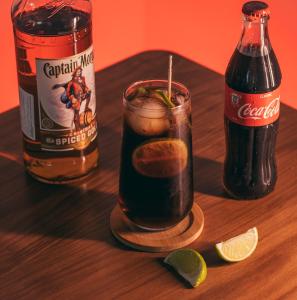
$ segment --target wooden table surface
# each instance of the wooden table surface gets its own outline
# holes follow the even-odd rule
[[[297,111],[283,105],[281,109],[281,125],[277,149],[279,179],[274,193],[259,201],[238,201],[228,198],[223,191],[221,181],[225,148],[223,123],[224,80],[222,76],[178,55],[174,55],[174,79],[183,82],[192,92],[193,110],[194,177],[196,198],[205,215],[205,228],[200,238],[189,246],[202,253],[208,265],[208,275],[206,280],[198,289],[193,289],[163,265],[162,260],[167,253],[154,254],[134,251],[118,243],[112,236],[109,229],[109,215],[117,200],[121,131],[121,93],[131,82],[142,79],[166,77],[168,53],[159,51],[142,53],[110,67],[96,74],[100,137],[101,160],[100,167],[93,175],[83,182],[66,186],[51,186],[37,182],[24,173],[22,165],[21,139],[18,108],[0,115],[0,177],[0,299],[128,299],[213,299],[297,299],[297,149]],[[256,225],[259,232],[259,244],[254,254],[245,261],[234,264],[223,263],[216,255],[213,249],[215,243],[241,233]]]

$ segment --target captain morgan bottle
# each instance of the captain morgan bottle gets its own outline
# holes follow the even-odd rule
[[[14,0],[12,7],[12,19],[14,30],[19,88],[21,123],[24,143],[24,161],[27,171],[34,177],[39,180],[50,183],[65,183],[84,176],[97,166],[99,154],[97,143],[96,100],[95,90],[94,67],[94,55],[92,41],[91,2],[84,0],[47,0]]]

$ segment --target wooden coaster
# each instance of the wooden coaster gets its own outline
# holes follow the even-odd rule
[[[164,252],[184,247],[191,243],[199,237],[202,232],[204,225],[204,215],[200,207],[195,202],[192,209],[185,219],[175,226],[167,230],[159,231],[149,231],[141,229],[132,223],[122,212],[118,205],[114,208],[111,214],[110,221],[111,230],[115,238],[124,244],[138,250],[152,252]]]

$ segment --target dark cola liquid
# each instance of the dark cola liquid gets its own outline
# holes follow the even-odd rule
[[[192,144],[191,129],[189,125],[190,120],[171,126],[168,131],[164,132],[160,135],[150,136],[141,135],[133,130],[125,118],[124,119],[120,179],[120,188],[119,186],[120,195],[119,202],[122,209],[131,221],[144,228],[159,230],[171,227],[175,225],[185,218],[191,209],[193,204],[193,197],[192,154]],[[135,150],[142,145],[153,142],[170,140],[172,139],[182,141],[186,147],[187,155],[186,167],[174,176],[170,176],[162,178],[155,178],[152,176],[146,176],[138,172],[133,164],[132,157]]]
[[[226,150],[226,156],[224,168],[224,184],[225,188],[230,195],[236,198],[245,199],[254,199],[259,198],[271,192],[274,188],[277,178],[277,172],[275,156],[275,149],[279,123],[279,119],[271,124],[258,127],[251,127],[239,125],[230,121],[225,116]],[[260,56],[251,56],[245,55],[236,50],[231,59],[226,72],[226,84],[233,89],[241,92],[253,94],[271,92],[281,85],[281,72],[275,55],[272,48],[268,55]]]

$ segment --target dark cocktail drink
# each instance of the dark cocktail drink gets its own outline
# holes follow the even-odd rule
[[[172,98],[168,99],[167,81],[156,80],[138,82],[130,86],[124,94],[124,123],[120,180],[120,193],[119,202],[123,211],[132,222],[146,229],[159,230],[169,228],[184,219],[192,208],[193,198],[192,153],[191,120],[191,105],[189,93],[186,87],[178,83],[172,83]]]

